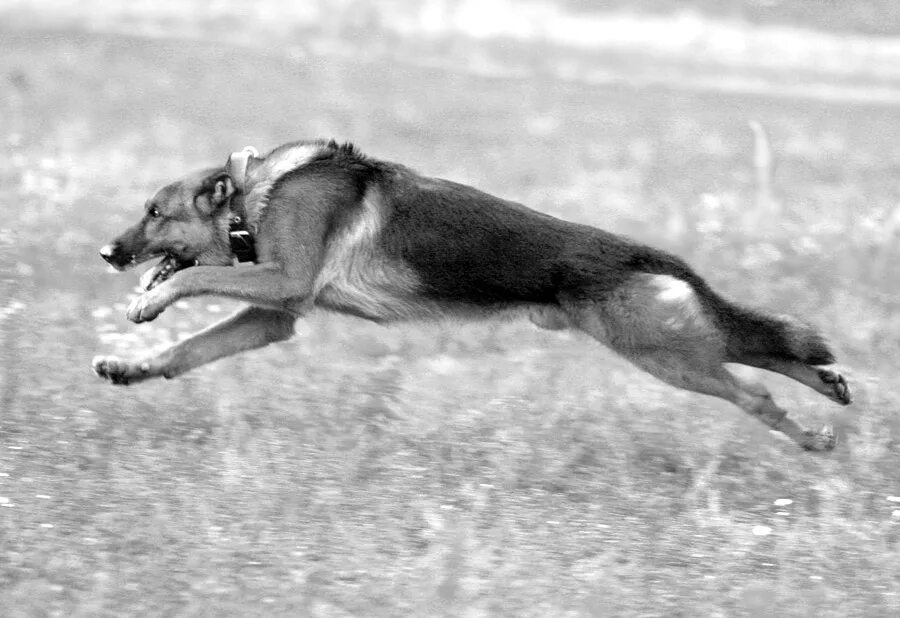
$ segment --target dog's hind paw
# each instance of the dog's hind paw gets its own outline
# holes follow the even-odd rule
[[[94,371],[98,376],[107,380],[116,385],[127,385],[134,381],[149,377],[149,362],[138,363],[126,361],[115,356],[96,356],[92,362],[92,367]]]
[[[819,369],[818,372],[819,379],[825,384],[831,387],[833,392],[828,396],[832,399],[844,405],[846,405],[852,402],[852,397],[850,389],[845,378],[840,373],[825,369]]]

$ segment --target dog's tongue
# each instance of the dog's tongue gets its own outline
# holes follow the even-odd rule
[[[140,285],[145,291],[149,291],[173,275],[179,268],[178,262],[174,257],[166,256],[158,263],[144,272],[140,279]]]

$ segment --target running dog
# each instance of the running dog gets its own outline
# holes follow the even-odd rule
[[[127,318],[138,323],[152,320],[178,299],[214,294],[248,302],[250,306],[156,355],[131,361],[103,355],[93,360],[94,372],[115,384],[127,384],[161,376],[172,378],[213,360],[292,337],[294,321],[317,306],[382,323],[416,319],[524,314],[541,328],[582,330],[644,370],[673,386],[726,399],[808,450],[830,450],[836,442],[830,426],[814,431],[802,428],[775,404],[765,386],[733,376],[722,364],[737,363],[782,373],[842,405],[851,403],[850,389],[841,374],[822,367],[835,361],[821,335],[802,321],[739,306],[718,294],[680,258],[602,230],[561,220],[455,182],[422,176],[407,167],[364,156],[354,146],[330,141],[301,141],[280,146],[263,157],[250,148],[231,156],[225,166],[202,170],[160,189],[146,204],[143,218],[99,253],[119,271],[157,257],[163,259],[141,278],[145,292],[127,308]],[[254,264],[235,267],[235,258]]]

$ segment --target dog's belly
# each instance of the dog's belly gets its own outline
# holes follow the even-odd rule
[[[383,259],[373,259],[367,262],[359,261],[348,264],[343,268],[325,268],[317,280],[315,300],[315,305],[330,310],[349,314],[379,322],[386,322],[427,317],[435,311],[429,308],[429,303],[418,292],[419,285],[416,276],[407,269]]]

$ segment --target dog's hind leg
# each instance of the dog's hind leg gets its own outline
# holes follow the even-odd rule
[[[202,365],[227,356],[290,338],[293,333],[293,326],[296,315],[287,312],[255,306],[247,306],[229,317],[199,332],[154,356],[137,360],[126,360],[113,356],[98,356],[93,359],[93,370],[100,376],[116,384],[129,384],[155,377],[171,378]]]
[[[695,291],[686,283],[671,276],[638,274],[630,282],[593,300],[583,292],[573,298],[562,298],[561,303],[573,324],[605,344],[649,373],[676,387],[722,398],[733,403],[771,428],[784,434],[804,448],[810,450],[827,450],[834,446],[833,432],[828,427],[816,432],[805,429],[787,417],[787,412],[776,405],[763,385],[739,379],[725,368],[727,336],[704,311]]]
[[[662,350],[649,351],[629,355],[629,359],[635,364],[658,378],[676,387],[722,398],[731,402],[775,431],[781,432],[806,450],[819,451],[833,449],[835,442],[833,430],[827,426],[817,431],[805,429],[787,415],[787,411],[777,405],[764,385],[739,378],[719,364],[708,364],[706,360],[688,357],[681,353]]]
[[[831,370],[806,364],[801,362],[761,356],[751,356],[749,357],[741,357],[734,362],[764,369],[785,375],[803,384],[836,402],[845,405],[852,403],[852,396],[846,380],[841,374]]]

